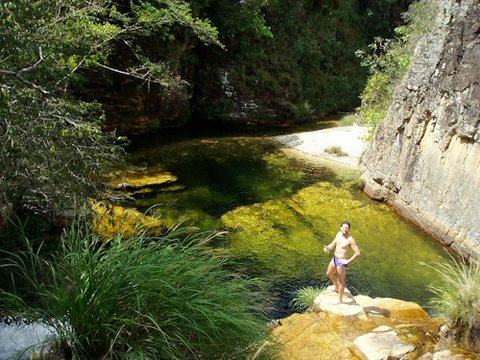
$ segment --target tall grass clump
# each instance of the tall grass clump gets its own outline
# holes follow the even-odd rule
[[[473,349],[480,350],[480,264],[467,263],[462,260],[454,260],[453,264],[441,264],[435,269],[440,275],[440,281],[431,285],[430,290],[435,295],[431,302],[432,308],[446,318],[449,331],[449,337],[453,338],[458,344],[464,344]]]
[[[295,293],[293,303],[296,308],[305,310],[306,309],[314,309],[314,301],[317,296],[321,294],[325,289],[316,287],[309,286],[296,290]]]
[[[55,328],[60,347],[71,353],[74,359],[110,358],[119,359],[133,358],[171,359],[239,357],[247,346],[262,340],[265,324],[261,314],[264,308],[258,280],[245,278],[227,269],[228,258],[221,252],[210,249],[206,244],[214,236],[206,233],[193,234],[177,229],[161,237],[133,236],[117,236],[103,242],[92,230],[90,226],[78,221],[61,237],[58,249],[48,256],[43,256],[40,248],[34,249],[27,239],[28,250],[20,254],[8,253],[9,259],[3,266],[11,270],[13,279],[22,279],[28,283],[29,293],[10,292],[1,294],[3,299],[9,301],[28,319],[42,322]]]

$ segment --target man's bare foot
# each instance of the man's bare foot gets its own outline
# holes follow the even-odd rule
[[[343,304],[343,301],[339,300],[336,301],[331,304],[334,305],[338,305]]]

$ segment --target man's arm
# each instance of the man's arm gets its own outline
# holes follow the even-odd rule
[[[323,251],[326,253],[330,252],[334,247],[335,249],[337,237],[335,237],[335,239],[328,245],[323,248]]]
[[[351,258],[347,260],[347,263],[349,263],[354,260],[361,255],[361,254],[360,250],[353,237],[350,237],[349,242],[350,245],[354,253]]]

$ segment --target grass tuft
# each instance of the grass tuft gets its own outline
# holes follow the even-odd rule
[[[478,339],[478,333],[480,330],[480,264],[467,263],[462,260],[454,260],[453,264],[440,264],[435,270],[441,275],[441,281],[430,286],[430,291],[436,296],[431,300],[431,305],[434,310],[445,317],[454,338],[458,342],[465,342],[470,346],[476,347],[480,346],[480,339]]]
[[[326,153],[338,156],[348,156],[349,154],[344,151],[343,150],[340,146],[332,146],[328,148],[327,148],[324,150]]]
[[[325,289],[316,287],[309,286],[302,288],[295,291],[295,295],[293,301],[294,306],[299,309],[313,309],[314,305],[314,301],[317,296],[321,294]]]
[[[2,299],[13,304],[29,319],[39,321],[55,328],[61,346],[71,352],[74,359],[93,358],[122,358],[176,359],[195,358],[235,358],[244,353],[248,346],[264,340],[265,319],[260,315],[264,309],[264,299],[261,293],[259,280],[245,278],[226,269],[229,260],[224,253],[209,248],[206,243],[215,236],[210,233],[190,233],[179,227],[161,237],[148,237],[144,235],[120,235],[104,241],[92,231],[92,227],[78,221],[64,234],[56,251],[49,256],[42,255],[41,248],[34,249],[27,239],[28,250],[21,254],[9,253],[9,261],[3,265],[11,271],[13,278],[26,280],[31,293],[3,292]],[[27,299],[37,299],[34,303]]]

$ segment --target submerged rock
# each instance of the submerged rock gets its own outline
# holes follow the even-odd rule
[[[177,177],[164,169],[160,166],[152,166],[150,167],[142,167],[127,169],[129,170],[116,171],[110,174],[110,179],[108,183],[109,187],[116,190],[127,189],[138,189],[150,186],[156,186],[170,184],[177,181]]]
[[[111,204],[105,201],[99,201],[91,200],[90,203],[94,212],[93,225],[94,231],[98,234],[107,239],[119,234],[133,235],[146,231],[148,231],[158,236],[163,230],[163,224],[161,220],[144,214],[134,209]]]

